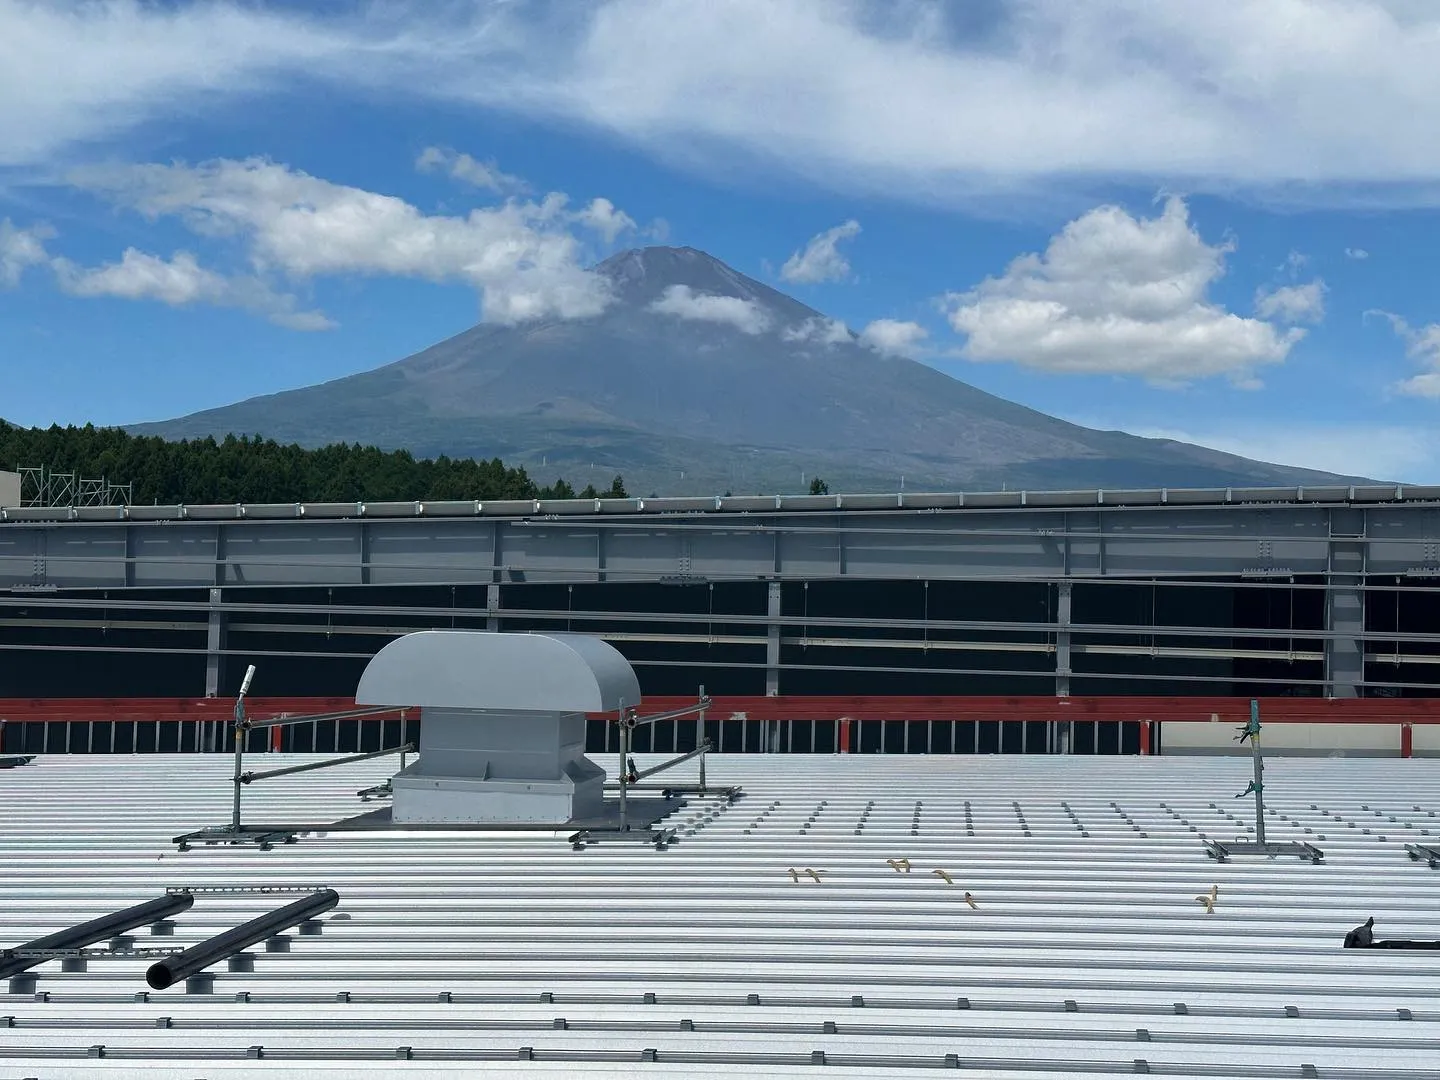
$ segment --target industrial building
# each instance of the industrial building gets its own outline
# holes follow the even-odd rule
[[[717,754],[710,696],[658,712],[623,653],[596,635],[492,632],[433,629],[394,637],[365,664],[338,723],[402,716],[398,743],[343,755],[276,753],[269,736],[323,721],[250,708],[255,666],[241,676],[229,725],[213,717],[175,721],[234,755],[207,754],[0,754],[0,1035],[0,1072],[22,1076],[343,1074],[374,1067],[419,1075],[810,1075],[817,1067],[883,1078],[951,1068],[994,1078],[1159,1075],[1415,1080],[1431,1075],[1440,1040],[1440,1005],[1426,957],[1439,948],[1440,761],[1263,758],[1258,699],[1242,732],[1248,762],[1229,757]],[[1280,728],[1277,743],[1315,752],[1391,726],[1408,705],[1397,697],[1394,716]],[[637,732],[685,732],[691,744],[672,757],[634,752]],[[1205,751],[1220,723],[1165,718],[1184,746]],[[588,726],[618,738],[614,759],[585,754]],[[424,710],[419,732],[404,729],[406,709]]]
[[[1440,684],[1440,487],[1344,488],[1028,492],[382,504],[29,507],[0,510],[0,710],[16,724],[43,718],[39,699],[125,699],[174,716],[220,716],[247,663],[259,667],[255,696],[290,708],[351,695],[362,667],[383,644],[411,630],[441,627],[578,632],[603,636],[634,663],[647,698],[708,693],[750,725],[723,749],[834,749],[850,716],[855,750],[1057,750],[1056,707],[1074,706],[1095,722],[1068,750],[1138,751],[1142,719],[1234,717],[1217,703],[1266,698],[1271,720],[1326,706],[1326,718],[1428,717]],[[812,725],[777,744],[768,720]],[[71,749],[105,749],[110,736],[91,732]]]

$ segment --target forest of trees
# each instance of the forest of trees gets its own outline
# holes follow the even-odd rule
[[[193,504],[442,500],[626,497],[622,477],[616,476],[609,490],[597,491],[591,484],[578,493],[561,478],[543,488],[521,468],[508,468],[499,458],[488,461],[442,457],[418,460],[406,450],[388,452],[372,447],[339,444],[312,450],[255,437],[210,438],[172,442],[157,437],[133,436],[118,428],[76,427],[22,428],[0,420],[0,470],[44,466],[54,472],[133,485],[134,504]]]

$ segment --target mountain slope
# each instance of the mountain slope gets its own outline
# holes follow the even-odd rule
[[[931,488],[1285,485],[1333,479],[1329,474],[1261,463],[1185,444],[1083,428],[995,397],[914,361],[880,356],[818,312],[690,248],[649,248],[618,254],[595,269],[610,281],[616,301],[602,314],[589,319],[537,321],[513,327],[481,325],[380,370],[129,430],[174,438],[245,432],[311,445],[356,441],[429,454],[499,456],[544,480],[560,474],[578,485],[622,472],[632,490],[673,494],[797,490],[803,474],[824,476],[838,489]]]

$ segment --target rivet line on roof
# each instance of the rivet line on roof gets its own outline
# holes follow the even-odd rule
[[[767,997],[765,1005],[775,1008],[875,1007],[936,1011],[970,1008],[1001,1012],[1042,1012],[1065,1011],[1063,1001],[1000,999],[976,1002],[969,999],[878,998],[869,999],[856,995],[846,998],[794,996]],[[1101,1014],[1142,1015],[1164,1015],[1168,1014],[1257,1019],[1285,1016],[1283,1007],[1199,1006],[1192,1010],[1182,1002],[1171,1005],[1088,1005],[1084,1011]],[[1365,1020],[1415,1020],[1411,1009],[1354,1009],[1317,1007],[1305,1010],[1306,1019]],[[727,1007],[753,1003],[730,995],[679,995],[656,995],[659,1003]],[[252,996],[247,993],[236,995],[236,1000],[281,1004],[320,1004],[334,1000],[327,994],[281,994]],[[457,1003],[496,1005],[534,1004],[536,997],[529,995],[479,993],[454,995]],[[638,995],[573,994],[569,995],[542,995],[574,1005],[638,1004]],[[352,995],[352,1000],[368,1004],[423,1004],[436,998],[421,994]],[[103,1004],[131,1000],[128,995],[63,994],[60,1000]],[[1421,1015],[1424,1022],[1440,1022],[1440,1013]]]

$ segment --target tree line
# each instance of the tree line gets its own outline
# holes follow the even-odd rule
[[[406,450],[384,451],[373,446],[334,444],[313,450],[252,435],[170,441],[155,436],[135,436],[119,428],[84,426],[22,428],[0,420],[0,469],[45,466],[53,472],[132,485],[132,501],[137,504],[189,504],[594,498],[627,498],[622,477],[617,475],[608,489],[598,491],[593,484],[578,492],[562,478],[543,488],[522,468],[507,467],[498,457],[487,461],[443,456],[420,460]]]

